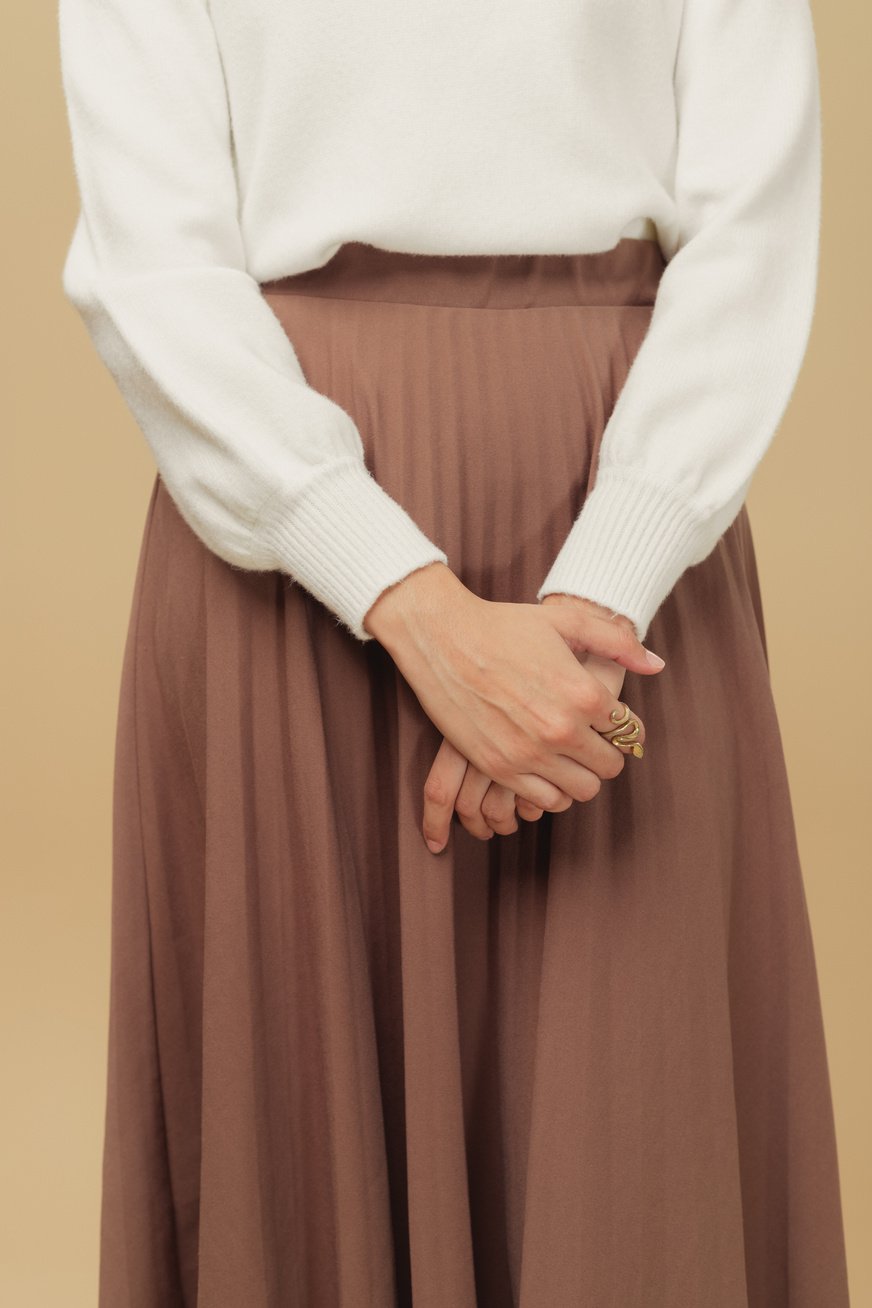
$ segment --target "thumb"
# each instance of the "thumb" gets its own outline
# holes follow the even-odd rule
[[[555,605],[539,606],[543,613],[574,651],[588,651],[614,660],[629,670],[645,674],[659,672],[665,665],[665,661],[643,645],[633,630],[623,624],[618,624],[590,612],[582,611],[574,605]]]

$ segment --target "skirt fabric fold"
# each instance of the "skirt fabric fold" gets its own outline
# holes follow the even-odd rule
[[[100,1267],[100,1308],[848,1308],[848,1295],[833,1115],[815,960],[779,727],[769,677],[762,603],[746,507],[708,558],[682,575],[645,635],[668,666],[653,678],[628,673],[621,696],[646,723],[646,750],[591,800],[482,843],[454,821],[447,850],[434,857],[421,838],[422,790],[441,738],[382,645],[359,642],[286,574],[245,572],[213,555],[186,524],[158,473],[146,515],[120,688],[114,796],[111,1001]],[[294,345],[308,381],[354,416],[372,473],[442,548],[461,581],[487,599],[530,602],[592,486],[602,432],[648,325],[664,261],[656,241],[629,238],[595,255],[406,255],[351,241],[327,265],[261,288]]]

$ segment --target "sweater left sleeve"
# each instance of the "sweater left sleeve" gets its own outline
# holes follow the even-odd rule
[[[235,568],[284,571],[322,603],[363,644],[373,639],[363,620],[382,591],[429,562],[448,563],[446,554],[376,480],[366,465],[362,436],[351,414],[308,382],[296,351],[249,269],[239,217],[244,200],[237,183],[232,124],[223,66],[207,0],[60,0],[58,13],[62,75],[81,207],[62,271],[62,284],[151,447],[166,489],[190,527],[210,550]]]
[[[809,0],[686,0],[674,73],[678,136],[674,187],[680,223],[679,245],[661,276],[651,318],[603,433],[593,486],[535,598],[559,591],[582,596],[629,616],[643,639],[659,606],[688,567],[707,558],[741,509],[754,474],[787,408],[808,344],[817,286],[820,219],[821,131],[817,53]]]

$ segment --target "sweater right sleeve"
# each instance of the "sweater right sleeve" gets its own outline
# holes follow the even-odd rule
[[[362,642],[373,639],[361,622],[382,591],[420,567],[448,557],[377,482],[365,466],[363,440],[350,414],[307,383],[293,346],[247,267],[240,230],[229,111],[219,49],[204,0],[59,0],[60,57],[80,209],[62,272],[62,285],[151,447],[163,481],[183,517],[209,549],[242,569],[285,571],[327,607]]]
[[[685,0],[673,72],[677,134],[673,184],[678,218],[678,246],[661,276],[650,321],[602,434],[592,488],[536,596],[565,592],[585,597],[630,617],[642,641],[656,612],[687,569],[707,559],[739,514],[755,473],[785,414],[810,338],[818,279],[822,160],[820,94],[814,26],[809,0]]]

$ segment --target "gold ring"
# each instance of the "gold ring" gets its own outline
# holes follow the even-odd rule
[[[644,747],[638,740],[641,725],[637,718],[632,717],[628,706],[622,703],[610,713],[610,720],[616,725],[606,731],[602,731],[598,733],[622,750],[626,748],[637,758],[642,758],[644,753]]]

